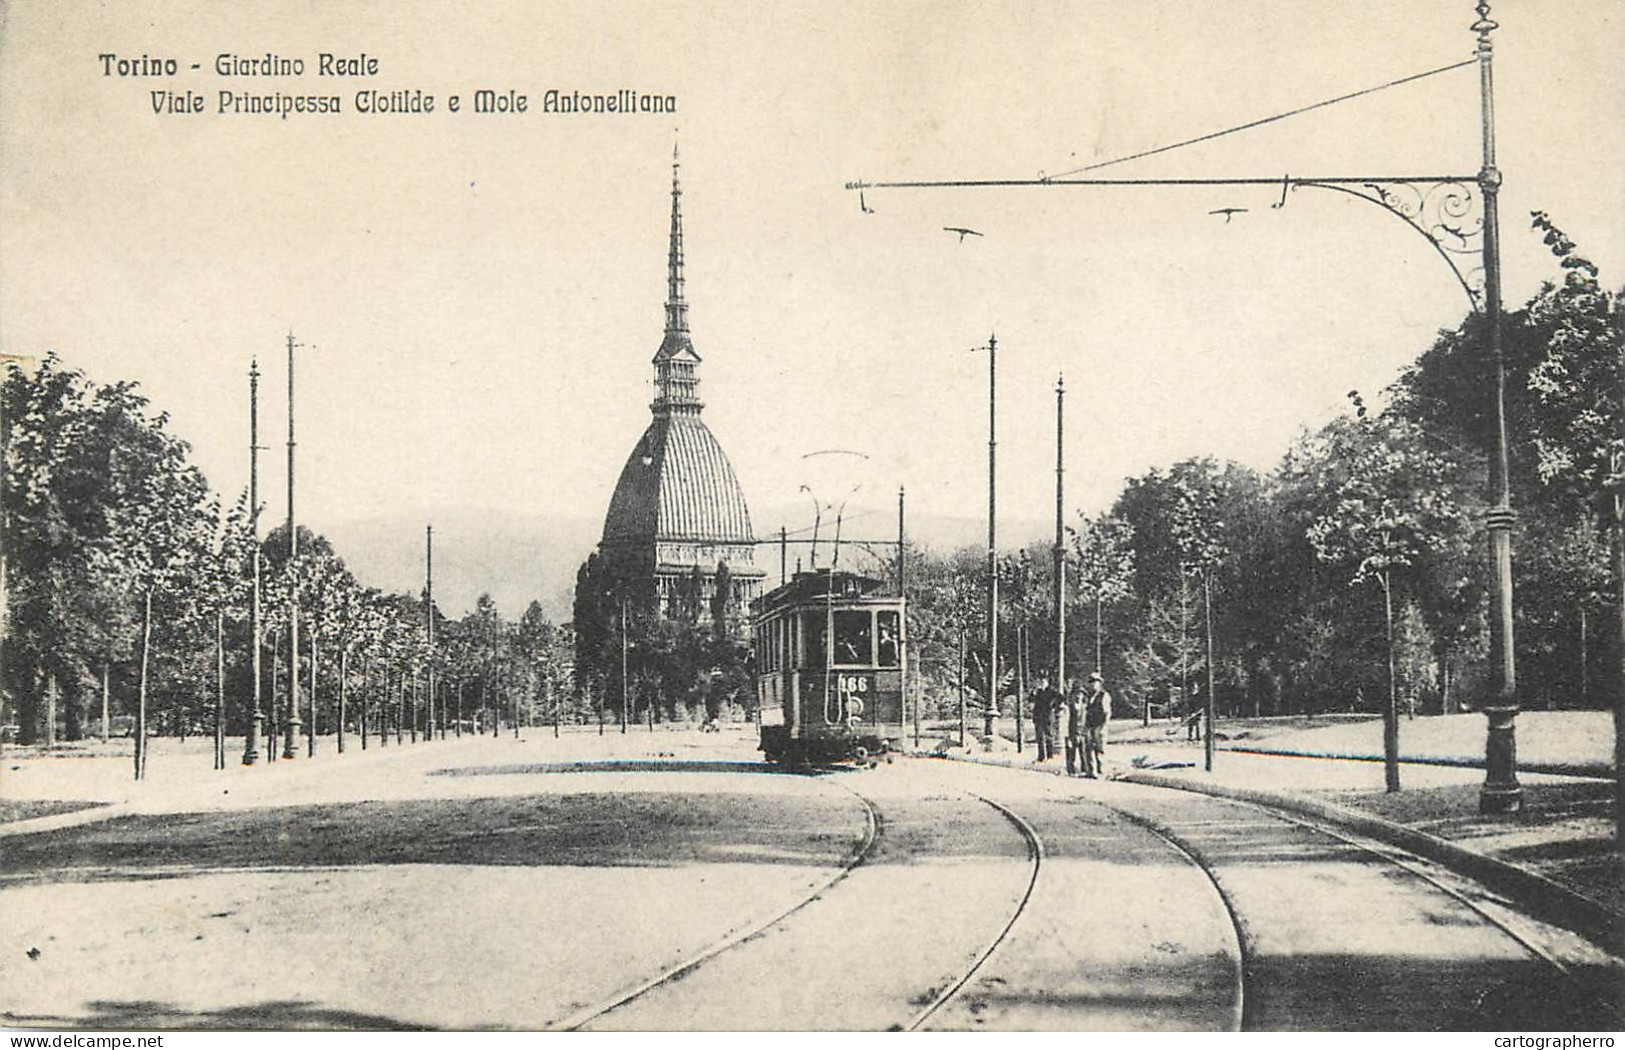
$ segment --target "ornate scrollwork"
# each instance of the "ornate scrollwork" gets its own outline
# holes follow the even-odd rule
[[[1305,180],[1288,180],[1294,190],[1305,187],[1337,191],[1372,203],[1402,220],[1430,243],[1449,266],[1476,309],[1482,306],[1484,278],[1483,253],[1486,242],[1482,196],[1477,187],[1466,180],[1367,182],[1358,187]]]

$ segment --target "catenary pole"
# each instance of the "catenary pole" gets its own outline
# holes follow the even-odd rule
[[[216,608],[216,689],[214,720],[214,732],[215,768],[222,770],[226,768],[225,715],[225,672],[224,649],[224,607]]]
[[[250,632],[252,691],[252,707],[246,733],[242,764],[255,765],[260,757],[260,740],[265,718],[262,700],[262,660],[261,557],[258,524],[260,508],[258,493],[258,429],[257,388],[260,375],[256,358],[251,361],[250,376],[250,450],[249,521],[252,560],[250,614]]]
[[[1216,709],[1211,600],[1211,565],[1203,567],[1202,574],[1206,647],[1206,661],[1205,721],[1207,729],[1204,738],[1204,768],[1206,772],[1212,772],[1215,746],[1214,730]]]
[[[1064,694],[1066,690],[1066,566],[1064,544],[1064,376],[1058,376],[1056,387],[1056,481],[1055,530],[1053,554],[1055,589],[1054,600],[1057,640],[1054,688]]]
[[[988,514],[987,603],[987,631],[988,655],[986,704],[984,718],[984,733],[989,739],[994,735],[994,720],[997,710],[998,660],[998,586],[996,556],[996,336],[991,335],[988,346],[989,359]]]
[[[427,739],[433,741],[435,733],[435,720],[434,701],[435,697],[434,636],[433,565],[433,529],[431,524],[426,526],[426,584],[425,589],[427,658],[428,662],[427,683],[428,700],[427,717]]]
[[[297,757],[297,739],[301,726],[299,696],[299,606],[297,561],[298,547],[295,508],[295,386],[294,351],[297,344],[291,331],[287,337],[288,384],[287,507],[288,557],[286,567],[289,580],[288,609],[289,669],[286,725],[282,757],[290,760]]]
[[[966,719],[967,715],[965,683],[966,665],[966,637],[965,626],[960,626],[959,634],[958,706],[959,710],[958,725],[958,745],[962,750],[966,745]]]
[[[902,689],[901,694],[906,703],[908,696],[908,669],[910,662],[910,635],[908,629],[905,518],[905,488],[899,485],[898,502],[898,581],[899,595],[903,600],[903,614],[900,620],[900,637],[899,646],[902,663],[901,683]],[[920,744],[921,726],[920,697],[915,696],[912,706],[913,740],[916,749]]]
[[[621,656],[621,723],[620,728],[623,735],[628,732],[629,710],[628,649],[627,629],[628,623],[627,597],[622,596],[620,612]]]

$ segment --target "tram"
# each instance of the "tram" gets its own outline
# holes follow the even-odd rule
[[[796,573],[791,580],[751,603],[761,750],[770,762],[873,765],[890,757],[903,738],[906,616],[904,598],[888,592],[882,581],[848,572],[823,569]]]

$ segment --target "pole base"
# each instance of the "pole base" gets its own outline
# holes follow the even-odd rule
[[[1520,813],[1523,807],[1523,792],[1521,786],[1515,785],[1511,787],[1492,787],[1487,785],[1481,788],[1479,806],[1479,812],[1483,815],[1508,815]]]
[[[1522,811],[1523,793],[1517,778],[1515,719],[1519,708],[1509,704],[1484,708],[1487,722],[1486,757],[1486,777],[1480,792],[1480,813],[1485,815],[1514,814]]]
[[[256,764],[261,756],[259,744],[263,732],[264,714],[256,713],[251,720],[242,757],[242,765],[249,766]]]

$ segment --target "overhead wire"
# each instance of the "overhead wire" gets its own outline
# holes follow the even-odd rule
[[[1313,103],[1308,105],[1180,142],[1080,167],[1054,175],[1043,176],[1052,179],[1060,179],[1163,153],[1212,140],[1241,131],[1252,129],[1280,120],[1432,76],[1476,64],[1477,57],[1453,64],[1415,74],[1372,87]]]

